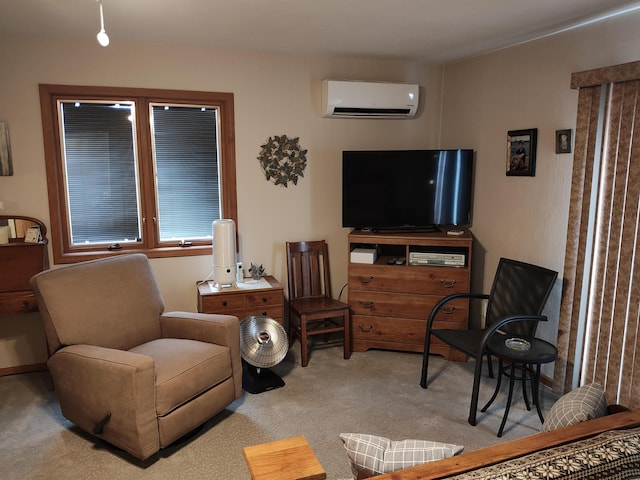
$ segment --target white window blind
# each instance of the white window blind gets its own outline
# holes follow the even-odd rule
[[[218,139],[218,120],[217,109],[198,106],[180,106],[151,104],[153,148],[160,242],[175,239],[198,239],[211,237],[211,225],[214,220],[221,218]]]
[[[134,113],[133,104],[61,102],[63,125],[64,159],[66,183],[66,194],[69,207],[71,243],[75,245],[93,243],[135,242],[140,240],[139,200],[136,177],[137,168],[132,117]]]

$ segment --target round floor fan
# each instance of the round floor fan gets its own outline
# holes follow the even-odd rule
[[[288,340],[284,328],[275,320],[266,316],[256,315],[244,318],[240,323],[240,340],[241,354],[243,361],[243,387],[246,391],[255,394],[282,387],[286,384],[280,377],[268,368],[278,365],[285,357],[288,350]]]

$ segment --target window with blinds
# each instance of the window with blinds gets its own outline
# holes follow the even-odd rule
[[[221,218],[218,161],[217,109],[200,106],[151,105],[153,152],[156,182],[156,198],[158,206],[158,224],[160,241],[168,241],[176,239],[191,240],[211,237],[213,221]]]
[[[111,254],[116,250],[144,251],[150,256],[202,255],[210,252],[213,220],[228,217],[236,221],[235,155],[232,94],[162,90],[40,85],[48,185],[50,190],[51,227],[55,263],[64,263]]]
[[[72,245],[85,245],[95,243],[140,242],[142,236],[137,183],[137,172],[133,122],[134,106],[130,103],[124,104],[66,101],[60,103],[60,114],[62,125],[66,195],[69,213],[70,241]]]

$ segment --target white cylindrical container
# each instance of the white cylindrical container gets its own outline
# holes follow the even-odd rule
[[[241,283],[245,282],[244,281],[244,277],[243,266],[242,262],[237,262],[237,267],[236,282]]]
[[[237,265],[236,264],[236,233],[235,222],[230,219],[220,219],[214,221],[212,225],[213,241],[213,278],[215,285],[219,288],[226,285],[234,285],[236,280]]]

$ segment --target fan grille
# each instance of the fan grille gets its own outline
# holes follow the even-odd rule
[[[283,327],[274,319],[266,316],[257,315],[244,318],[240,323],[240,338],[241,356],[248,363],[256,367],[263,368],[268,368],[276,365],[284,359],[288,350],[288,341],[286,333]]]

